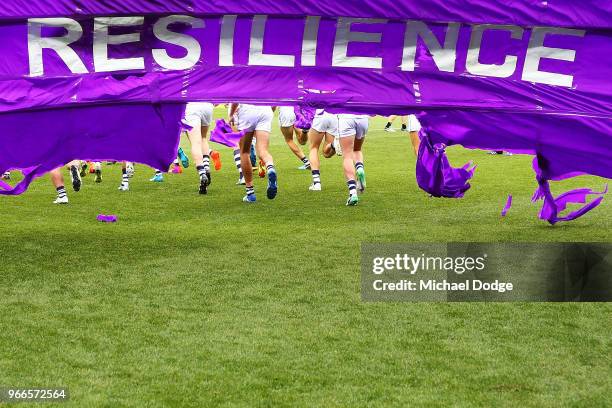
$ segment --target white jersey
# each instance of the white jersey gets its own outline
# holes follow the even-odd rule
[[[187,103],[184,122],[188,125],[192,127],[207,127],[211,124],[213,119],[213,115],[214,105],[210,103],[196,102]]]
[[[245,104],[240,104],[236,113],[236,119],[238,130],[249,132],[262,131],[270,133],[272,126],[272,122],[274,114],[271,107],[267,106],[261,106]]]

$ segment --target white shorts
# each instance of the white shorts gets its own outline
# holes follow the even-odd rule
[[[249,133],[256,131],[264,131],[270,133],[272,128],[272,122],[274,114],[270,106],[258,106],[245,104],[241,104],[238,109],[237,114],[237,126],[239,131],[245,131]]]
[[[294,107],[279,107],[279,122],[281,128],[288,128],[294,126],[297,119],[295,112]]]
[[[314,118],[312,126],[312,129],[320,133],[328,133],[335,137],[338,136],[338,116],[325,112],[318,111]]]
[[[415,115],[409,115],[408,117],[408,121],[407,128],[409,132],[419,132],[421,129],[421,125],[419,121]]]
[[[339,138],[355,136],[357,140],[358,139],[363,139],[367,135],[369,127],[369,117],[366,115],[360,115],[340,114],[338,116],[339,128],[339,132],[338,136]]]
[[[211,124],[213,119],[213,115],[214,105],[210,103],[192,102],[187,103],[184,122],[188,125],[192,127],[207,127]]]

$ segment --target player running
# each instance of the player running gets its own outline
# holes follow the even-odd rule
[[[366,186],[366,180],[362,147],[369,128],[369,115],[340,114],[338,117],[338,137],[343,153],[343,166],[349,192],[349,197],[346,203],[347,206],[354,206],[358,204],[359,200],[358,194],[364,193]]]
[[[191,153],[193,161],[195,162],[200,181],[199,194],[207,194],[208,187],[212,180],[210,168],[211,160],[211,150],[207,137],[213,118],[214,105],[210,103],[200,102],[191,102],[187,104],[184,122],[192,128],[187,133],[191,146]]]
[[[325,157],[331,157],[335,152],[333,148],[334,144],[334,139],[338,132],[338,119],[337,115],[330,114],[319,108],[316,112],[313,123],[308,135],[310,142],[310,151],[309,156],[311,168],[312,179],[312,183],[309,188],[310,191],[322,191],[320,171],[320,163],[319,150],[324,138],[326,141],[326,145],[332,147],[324,150]]]
[[[249,203],[256,203],[256,197],[253,182],[253,167],[251,161],[251,147],[255,138],[257,142],[257,150],[261,160],[266,163],[266,167],[268,179],[267,195],[268,199],[274,199],[277,195],[278,191],[277,174],[272,156],[269,152],[269,139],[271,131],[271,126],[274,114],[272,108],[268,106],[259,106],[233,103],[230,108],[229,116],[230,126],[236,126],[239,131],[244,131],[245,135],[240,141],[240,148],[241,168],[244,176],[246,188],[246,194],[242,201]]]
[[[302,170],[309,170],[311,167],[309,159],[305,155],[300,148],[294,141],[294,134],[300,143],[305,141],[304,133],[296,128],[294,126],[297,119],[294,107],[278,107],[279,113],[279,120],[281,131],[289,148],[298,159],[302,162],[302,166],[297,169]]]

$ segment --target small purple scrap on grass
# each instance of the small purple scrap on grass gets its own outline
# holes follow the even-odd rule
[[[117,216],[115,215],[108,215],[100,214],[97,216],[97,220],[101,222],[109,223],[113,223],[117,222]]]
[[[502,211],[501,214],[502,217],[505,217],[510,209],[511,209],[513,201],[513,196],[511,195],[509,195],[505,206]]]

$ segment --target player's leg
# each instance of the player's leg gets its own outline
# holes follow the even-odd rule
[[[408,123],[408,129],[412,145],[414,151],[417,156],[420,148],[420,140],[419,133],[421,129],[421,125],[416,116],[414,115],[409,115],[407,119]]]
[[[246,194],[242,201],[249,203],[256,203],[256,197],[253,182],[253,169],[250,157],[252,141],[253,141],[254,132],[248,132],[240,141],[240,151],[241,173],[246,189]]]
[[[289,148],[296,157],[302,162],[302,166],[298,169],[303,170],[310,169],[310,163],[308,158],[297,145],[294,140],[294,127],[292,126],[290,127],[281,127],[281,131],[284,137],[286,143]]]
[[[388,121],[386,125],[384,130],[387,132],[394,132],[396,131],[392,126],[397,117],[396,115],[392,115],[388,117]]]
[[[257,142],[257,147],[260,157],[266,165],[266,170],[268,177],[267,197],[270,199],[274,199],[278,192],[277,173],[274,164],[273,158],[269,151],[269,141],[270,133],[265,130],[256,130],[255,135]]]
[[[308,159],[294,141],[294,134],[295,130],[294,125],[296,121],[296,116],[293,107],[279,107],[279,119],[281,131],[287,145],[292,152],[302,163],[300,169],[305,170],[310,168],[310,164]]]
[[[94,170],[95,176],[95,180],[94,178],[95,183],[101,183],[102,181],[102,163],[100,162],[93,162],[92,165]]]
[[[119,191],[123,191],[124,192],[129,191],[129,176],[127,170],[127,162],[123,161],[125,162],[122,162],[122,181],[118,189]]]
[[[57,204],[68,204],[68,198],[64,183],[64,179],[61,171],[62,169],[61,167],[51,171],[50,175],[52,183],[56,189],[57,195],[56,200],[52,203]]]
[[[320,174],[320,163],[319,150],[322,143],[325,137],[325,133],[319,132],[314,127],[309,130],[310,150],[309,157],[311,166],[312,182],[311,186],[309,188],[310,191],[321,191],[322,188]]]
[[[328,159],[336,155],[342,156],[342,149],[338,139],[332,135],[328,133],[326,136],[326,140],[325,145],[323,151],[323,156]]]
[[[162,170],[156,169],[155,170],[154,176],[148,181],[159,183],[160,183],[164,182],[164,178]]]
[[[241,147],[236,147],[233,152],[235,165],[239,173],[239,179],[237,183],[235,184],[240,185],[245,185],[245,179],[243,170],[241,162]],[[249,163],[251,162],[249,157]],[[250,150],[249,152],[249,156],[250,156]]]
[[[212,155],[212,151],[209,144],[208,135],[211,124],[213,120],[214,105],[209,103],[202,103],[200,109],[200,122],[202,150],[200,152],[202,156],[204,169],[208,180],[208,185],[211,184],[212,179],[210,167]],[[215,159],[215,168],[220,168],[220,161],[218,165]],[[217,160],[219,160],[218,153],[217,156]]]
[[[362,148],[365,141],[365,137],[361,138],[356,137],[354,143],[354,159],[355,163],[356,179],[357,183],[358,193],[364,193],[366,186],[366,179],[364,162],[364,158]]]
[[[278,193],[278,177],[273,158],[269,150],[269,142],[274,114],[271,108],[260,108],[260,113],[255,128],[255,135],[256,145],[260,158],[265,164],[268,178],[267,195],[267,199],[274,199]]]
[[[363,142],[361,141],[357,143],[358,151],[356,155],[355,151],[356,139],[364,139],[367,132],[368,124],[368,119],[355,117],[351,115],[338,115],[338,128],[337,133],[338,139],[343,151],[343,169],[349,191],[349,197],[346,204],[348,206],[354,206],[359,202],[357,186],[359,181],[357,179],[358,173],[362,173],[363,179],[361,180],[365,185],[365,174],[363,170],[363,162],[360,162],[359,172],[356,168],[356,163],[357,159],[363,160],[363,156],[361,149]]]
[[[301,146],[305,146],[308,142],[308,140],[309,130],[305,129],[299,129],[294,127],[296,138],[298,142]]]
[[[357,193],[357,188],[354,155],[354,149],[355,135],[352,136],[346,136],[339,139],[343,152],[343,168],[349,192],[349,197],[346,204],[348,206],[356,206],[359,200]]]
[[[70,173],[73,190],[76,192],[80,191],[82,185],[82,181],[79,168],[80,166],[80,161],[76,160],[74,160],[67,165],[68,168]]]
[[[208,115],[208,104],[200,103],[188,103],[186,108],[185,121],[191,128],[187,133],[191,148],[191,155],[192,159],[195,164],[199,179],[199,194],[207,194],[207,189],[209,182],[207,174],[207,169],[204,164],[203,149],[203,140],[202,127],[206,127],[210,124],[206,122],[204,118]],[[208,165],[208,173],[210,168]]]

